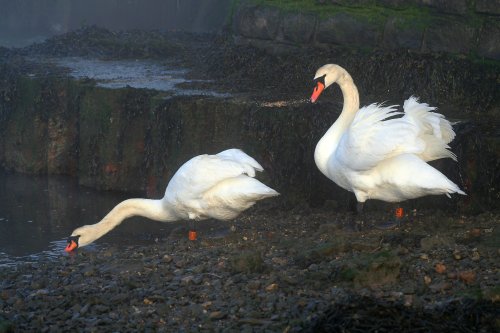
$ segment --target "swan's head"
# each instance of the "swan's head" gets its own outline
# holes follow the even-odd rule
[[[321,93],[332,84],[336,82],[339,83],[348,78],[352,80],[346,70],[340,66],[335,64],[328,64],[319,68],[316,72],[314,79],[314,88],[313,93],[310,99],[312,103],[316,102]]]
[[[79,247],[85,246],[91,243],[96,239],[92,232],[90,226],[86,225],[74,230],[67,240],[67,245],[65,249],[66,252],[71,252]]]

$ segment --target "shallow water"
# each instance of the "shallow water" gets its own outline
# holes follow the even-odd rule
[[[96,80],[98,86],[114,89],[122,88],[126,87],[152,89],[171,93],[173,95],[205,95],[217,97],[227,97],[230,95],[209,90],[189,89],[182,88],[177,85],[188,82],[207,82],[200,80],[191,80],[186,78],[187,70],[151,60],[109,60],[89,59],[77,57],[51,59],[51,62],[63,67],[69,68],[71,76],[77,79],[81,79],[88,78]]]
[[[0,266],[12,265],[20,261],[33,261],[42,256],[56,258],[65,254],[64,250],[66,239],[75,228],[81,225],[96,223],[117,203],[134,195],[114,192],[98,191],[80,186],[73,178],[59,176],[55,177],[37,177],[13,174],[5,174],[0,172]],[[166,236],[174,229],[180,227],[182,223],[165,224],[147,220],[142,218],[133,218],[126,221],[116,229],[85,249],[90,251],[99,249],[102,245],[145,244],[151,243],[156,238]]]

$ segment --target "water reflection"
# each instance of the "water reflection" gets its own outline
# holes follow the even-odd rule
[[[128,194],[93,190],[78,185],[74,179],[62,176],[38,177],[14,174],[7,174],[0,172],[0,265],[5,265],[21,260],[26,261],[35,260],[39,256],[59,256],[64,253],[65,240],[72,230],[78,226],[97,222],[117,203],[132,196]],[[96,242],[95,248],[104,243],[131,244],[150,243],[151,238],[165,236],[180,224],[164,224],[139,218],[134,218],[124,222],[120,227]]]
[[[56,58],[49,61],[61,66],[70,69],[70,75],[77,79],[83,79],[88,78],[96,80],[98,86],[114,89],[124,88],[125,87],[153,89],[168,92],[174,95],[204,95],[218,97],[227,97],[231,95],[225,93],[220,93],[209,90],[189,89],[181,88],[178,84],[189,82],[208,82],[203,80],[186,79],[186,75],[188,71],[184,69],[167,65],[153,60],[109,60],[89,59],[77,57],[70,57],[68,58]]]

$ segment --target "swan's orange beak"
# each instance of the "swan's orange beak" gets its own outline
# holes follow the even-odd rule
[[[78,237],[80,236],[70,236],[67,241],[67,245],[65,249],[65,251],[69,253],[77,248],[78,248]]]
[[[78,246],[76,242],[74,241],[70,241],[67,245],[65,249],[66,252],[70,252],[77,248]]]
[[[315,88],[314,89],[312,95],[310,99],[312,103],[315,103],[318,98],[322,92],[324,90],[325,86],[322,82],[318,81]]]

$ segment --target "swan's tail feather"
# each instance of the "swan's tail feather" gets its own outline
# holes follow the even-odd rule
[[[456,190],[448,190],[450,191],[444,194],[449,198],[451,198],[451,195],[449,194],[453,194],[456,193],[462,195],[467,195],[466,193],[461,190],[457,188]]]
[[[218,184],[204,194],[204,201],[208,203],[211,208],[207,210],[209,216],[217,219],[226,220],[236,217],[238,214],[252,206],[258,201],[267,198],[279,195],[279,193],[256,179],[242,175],[237,177],[228,179]]]
[[[442,141],[438,139],[432,135],[425,135],[420,138],[425,141],[425,149],[421,154],[420,152],[420,157],[425,161],[431,161],[443,158],[450,158],[456,162],[457,158],[456,154],[451,151],[449,146]]]
[[[448,198],[452,198],[450,194],[454,194],[454,193],[462,195],[468,195],[458,187],[455,183],[448,179],[449,187],[448,185],[447,191],[445,194]]]
[[[442,158],[450,158],[456,161],[457,159],[455,154],[449,150],[451,148],[447,145],[455,138],[455,132],[453,131],[452,124],[441,114],[432,111],[436,109],[435,107],[431,107],[426,103],[420,103],[417,97],[412,96],[404,102],[404,110],[406,119],[419,127],[420,131],[418,136],[425,142],[426,147],[421,156],[425,161],[430,161]]]

